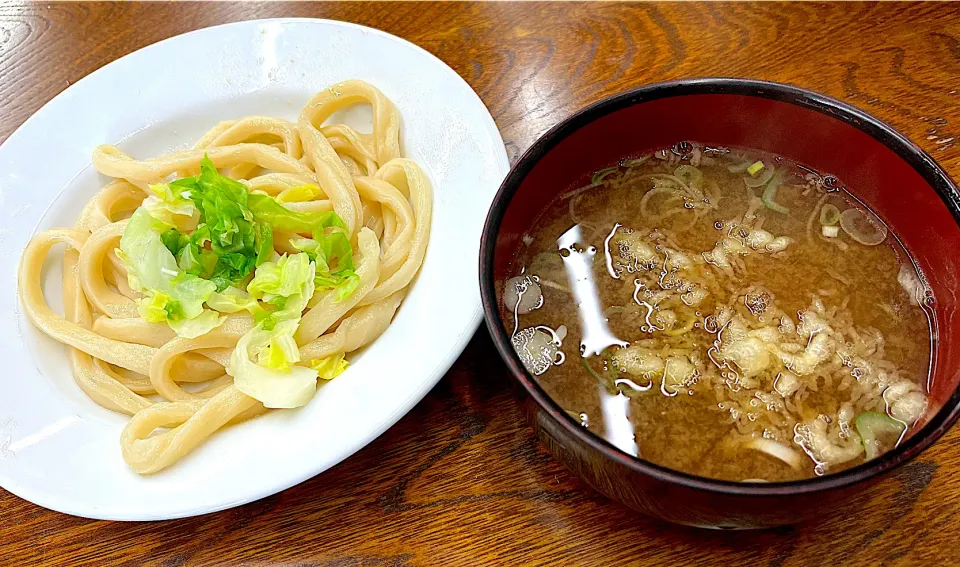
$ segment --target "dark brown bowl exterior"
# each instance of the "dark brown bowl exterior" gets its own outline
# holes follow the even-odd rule
[[[526,398],[527,416],[538,437],[556,458],[606,496],[641,512],[675,523],[723,529],[761,528],[793,523],[815,515],[828,514],[840,501],[855,498],[867,487],[920,453],[940,437],[960,418],[960,334],[945,332],[960,324],[960,309],[954,297],[960,283],[960,194],[955,184],[927,154],[889,126],[842,102],[799,88],[768,82],[737,79],[694,79],[647,86],[601,101],[568,118],[539,139],[520,159],[502,184],[488,215],[481,243],[480,285],[486,323],[497,349]],[[671,470],[623,453],[570,418],[523,368],[500,318],[495,283],[508,278],[521,235],[556,194],[584,183],[591,173],[623,157],[671,145],[685,139],[716,145],[750,147],[775,153],[838,176],[894,230],[917,261],[937,299],[933,307],[941,329],[935,342],[930,384],[930,407],[923,421],[898,448],[868,463],[825,477],[786,483],[748,484],[708,479]]]

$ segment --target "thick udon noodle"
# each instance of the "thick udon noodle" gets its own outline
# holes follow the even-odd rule
[[[256,115],[220,123],[202,137],[194,148],[140,161],[107,144],[94,151],[93,163],[98,172],[113,178],[84,208],[75,227],[50,229],[34,236],[24,252],[19,272],[19,293],[27,315],[42,332],[68,346],[69,359],[77,385],[99,406],[132,416],[121,436],[122,457],[138,473],[154,473],[176,462],[224,425],[238,422],[267,411],[263,404],[238,390],[225,370],[238,339],[253,328],[252,316],[235,314],[214,330],[192,339],[178,337],[165,323],[150,323],[139,317],[135,300],[139,295],[128,286],[125,266],[115,253],[129,216],[145,197],[148,184],[195,175],[205,154],[227,175],[246,184],[250,190],[273,194],[310,183],[323,191],[321,198],[284,205],[301,212],[334,210],[343,221],[358,258],[359,286],[346,300],[336,301],[331,290],[305,311],[295,337],[303,361],[354,351],[374,341],[389,325],[424,258],[430,230],[433,191],[418,164],[400,155],[398,110],[377,88],[360,81],[347,81],[321,91],[306,104],[296,122]],[[64,317],[47,306],[41,286],[41,268],[51,247],[66,244],[63,262]],[[359,103],[373,107],[373,134],[361,134],[343,124],[322,125],[334,112]],[[277,253],[292,252],[289,233],[274,232],[274,246]]]

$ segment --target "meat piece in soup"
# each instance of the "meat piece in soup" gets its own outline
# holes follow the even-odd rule
[[[931,365],[932,297],[911,258],[876,215],[862,206],[836,179],[766,153],[686,143],[598,171],[588,185],[561,194],[529,229],[516,256],[514,276],[502,286],[502,314],[521,359],[546,392],[578,422],[624,451],[657,464],[698,476],[739,481],[789,481],[837,472],[877,457],[897,446],[927,407],[926,379]]]

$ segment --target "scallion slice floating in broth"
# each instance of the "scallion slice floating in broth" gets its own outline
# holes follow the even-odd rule
[[[871,215],[869,216],[858,209],[854,208],[850,208],[841,213],[840,218],[840,225],[843,231],[856,241],[867,246],[875,246],[883,242],[886,238],[888,231],[885,225],[880,221]]]
[[[840,219],[840,210],[835,206],[829,203],[822,206],[820,213],[820,223],[824,226],[832,226],[837,224]]]
[[[771,176],[763,191],[761,199],[764,205],[769,209],[785,215],[789,213],[789,209],[776,202],[776,196],[783,179],[783,175],[781,170],[771,174]],[[773,167],[769,170],[773,173]]]
[[[872,459],[896,446],[905,428],[903,423],[879,412],[865,412],[856,418],[856,428],[862,439],[867,459]]]

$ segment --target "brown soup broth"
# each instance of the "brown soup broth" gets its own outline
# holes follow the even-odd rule
[[[926,382],[931,362],[931,315],[924,305],[932,299],[909,255],[882,223],[835,179],[770,154],[744,149],[711,148],[688,142],[599,171],[587,188],[571,189],[549,204],[524,237],[509,281],[500,283],[502,315],[522,360],[544,389],[574,419],[623,450],[657,464],[699,476],[740,481],[788,481],[837,472],[894,448],[926,407]]]

